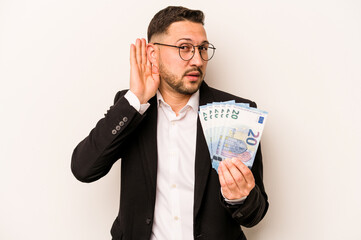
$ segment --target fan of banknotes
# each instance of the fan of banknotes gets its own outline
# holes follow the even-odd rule
[[[241,160],[246,166],[250,168],[252,167],[257,150],[262,134],[268,113],[265,111],[250,107],[249,104],[239,103],[235,103],[235,101],[228,101],[226,102],[214,102],[200,107],[199,115],[201,122],[204,134],[209,150],[213,168],[218,172],[218,167],[221,161],[227,158],[231,158],[235,157]]]

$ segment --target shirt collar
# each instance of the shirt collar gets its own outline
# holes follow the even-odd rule
[[[199,103],[199,98],[200,94],[198,89],[194,94],[193,93],[187,103],[183,109],[187,106],[190,106],[193,110],[197,112],[198,111]],[[159,105],[161,102],[167,105],[168,105],[164,100],[159,90],[157,90],[157,95],[156,93],[157,99],[157,105],[159,108]]]

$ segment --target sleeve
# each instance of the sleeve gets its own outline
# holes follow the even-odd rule
[[[131,134],[137,127],[144,117],[146,115],[141,115],[135,108],[130,105],[128,101],[124,96],[127,91],[117,92],[114,103],[107,112],[104,118],[100,119],[96,125],[85,139],[80,142],[74,150],[72,155],[71,166],[72,173],[79,181],[86,182],[92,182],[97,180],[107,174],[113,165],[122,155],[126,148],[127,140]]]
[[[143,115],[146,110],[147,110],[150,105],[149,103],[142,104],[141,105],[139,100],[135,94],[129,90],[128,90],[126,94],[124,96],[128,101],[130,105],[134,107],[139,113]]]

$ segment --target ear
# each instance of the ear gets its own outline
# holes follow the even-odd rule
[[[147,45],[147,57],[152,65],[158,67],[159,67],[158,64],[159,66],[158,62],[159,56],[158,57],[159,51],[158,49],[154,44],[150,43],[148,44]]]

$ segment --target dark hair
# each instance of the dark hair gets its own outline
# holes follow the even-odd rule
[[[147,31],[148,38],[148,42],[150,42],[151,37],[156,34],[165,33],[169,27],[172,23],[186,20],[204,25],[204,15],[202,11],[198,10],[192,10],[184,7],[178,6],[169,6],[155,14],[148,27],[148,33]]]

